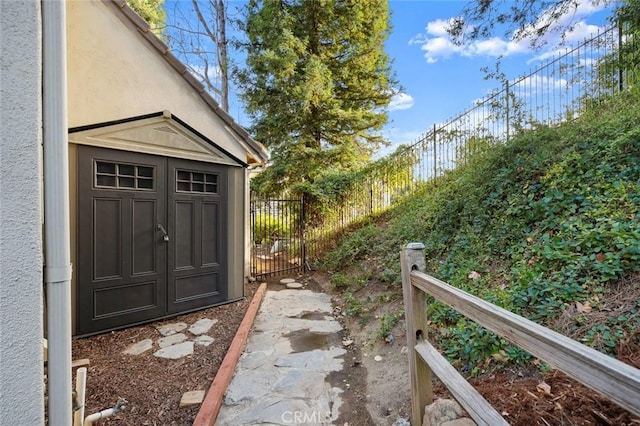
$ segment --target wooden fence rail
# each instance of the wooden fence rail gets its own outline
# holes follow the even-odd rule
[[[401,252],[401,263],[406,322],[412,397],[412,424],[421,425],[425,406],[432,402],[431,373],[437,376],[478,425],[508,425],[504,419],[444,358],[432,345],[428,343],[425,293],[448,305],[480,325],[488,329],[618,404],[635,415],[640,415],[640,370],[558,333],[472,295],[424,273],[424,246],[418,243],[411,243]]]

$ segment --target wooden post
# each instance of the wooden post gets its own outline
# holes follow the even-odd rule
[[[415,269],[423,272],[425,268],[424,247],[423,243],[410,243],[401,251],[401,263],[405,316],[411,387],[412,415],[411,424],[416,425],[422,424],[425,406],[433,401],[431,371],[429,367],[416,353],[416,346],[418,342],[427,338],[426,305],[425,294],[411,284],[411,271]]]

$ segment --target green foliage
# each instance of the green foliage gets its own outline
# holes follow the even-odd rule
[[[324,266],[331,270],[356,263],[357,260],[362,260],[368,254],[372,254],[376,249],[377,251],[375,242],[379,234],[378,230],[374,224],[370,223],[354,231],[343,238],[338,248],[328,253],[324,260]]]
[[[345,314],[349,316],[357,318],[360,324],[363,325],[367,322],[370,316],[368,305],[368,301],[355,296],[350,292],[348,292],[343,295],[343,297],[345,304]]]
[[[384,216],[385,221],[371,222],[343,236],[334,251],[325,256],[326,265],[336,271],[340,266],[376,259],[378,279],[399,289],[399,249],[409,241],[425,242],[428,271],[442,280],[491,302],[543,324],[551,325],[567,306],[607,294],[610,284],[628,275],[640,273],[640,99],[640,90],[636,88],[584,112],[575,120],[553,127],[542,126],[522,131],[506,144],[483,149],[468,157],[467,163],[422,187],[403,199]],[[530,356],[471,322],[444,305],[430,301],[428,316],[438,332],[437,341],[448,356],[474,373],[489,362],[502,361],[521,363],[529,362]],[[640,321],[634,311],[623,314],[581,331],[582,341],[608,353],[615,352],[617,342],[640,325]]]
[[[162,37],[166,21],[166,12],[164,8],[164,0],[127,0],[127,4],[143,18],[148,23],[150,28],[157,36]]]
[[[352,291],[357,291],[366,286],[370,278],[363,272],[356,274],[347,274],[343,272],[336,272],[331,274],[331,284],[335,289],[340,290],[349,289]]]
[[[328,171],[347,170],[361,166],[367,162],[371,153],[384,142],[380,132],[387,119],[385,109],[393,93],[393,82],[388,58],[384,50],[384,43],[389,33],[389,12],[387,2],[382,0],[347,2],[335,0],[310,1],[296,0],[283,1],[250,0],[241,24],[247,40],[240,45],[247,53],[246,68],[236,70],[235,75],[252,122],[252,135],[271,151],[271,166],[253,180],[253,188],[259,192],[279,192],[290,189],[293,185],[311,183]]]
[[[393,329],[396,325],[404,316],[404,311],[402,310],[395,313],[387,313],[383,314],[380,318],[380,327],[378,331],[378,337],[383,339],[390,335]]]
[[[254,243],[259,244],[272,242],[276,238],[289,235],[289,224],[281,220],[279,216],[275,216],[268,214],[259,214],[254,218],[255,222],[253,226],[254,233],[253,238]]]

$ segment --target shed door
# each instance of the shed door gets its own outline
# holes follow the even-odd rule
[[[89,334],[143,322],[220,303],[226,300],[226,170],[224,166],[121,151],[80,146],[78,160],[78,227],[77,334]]]
[[[168,217],[170,240],[168,262],[168,313],[183,312],[218,303],[226,300],[226,270],[220,265],[226,265],[226,171],[225,167],[217,165],[169,158],[169,212]]]
[[[142,322],[162,315],[166,310],[166,244],[157,228],[158,224],[166,223],[166,175],[164,161],[161,157],[80,146],[79,151],[78,178],[78,255],[77,330],[80,335],[118,327],[130,323]]]

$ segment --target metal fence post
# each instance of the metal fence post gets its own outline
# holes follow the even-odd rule
[[[436,148],[437,142],[437,133],[436,124],[434,124],[433,127],[433,151],[434,163],[433,174],[432,178],[435,179],[437,176],[437,146]]]
[[[510,96],[510,91],[509,80],[505,81],[506,94],[505,98],[506,112],[506,141],[509,142],[510,136],[510,104],[509,100]]]
[[[412,270],[418,270],[424,272],[426,265],[424,254],[424,243],[410,243],[401,251],[401,265],[408,354],[410,373],[412,409],[412,419],[411,424],[416,425],[422,424],[425,406],[433,401],[431,371],[429,367],[416,353],[415,347],[417,343],[427,337],[426,302],[424,293],[412,285],[410,275]]]
[[[300,235],[301,263],[303,272],[311,269],[307,258],[306,235],[306,198],[304,193],[302,193],[300,201]]]

